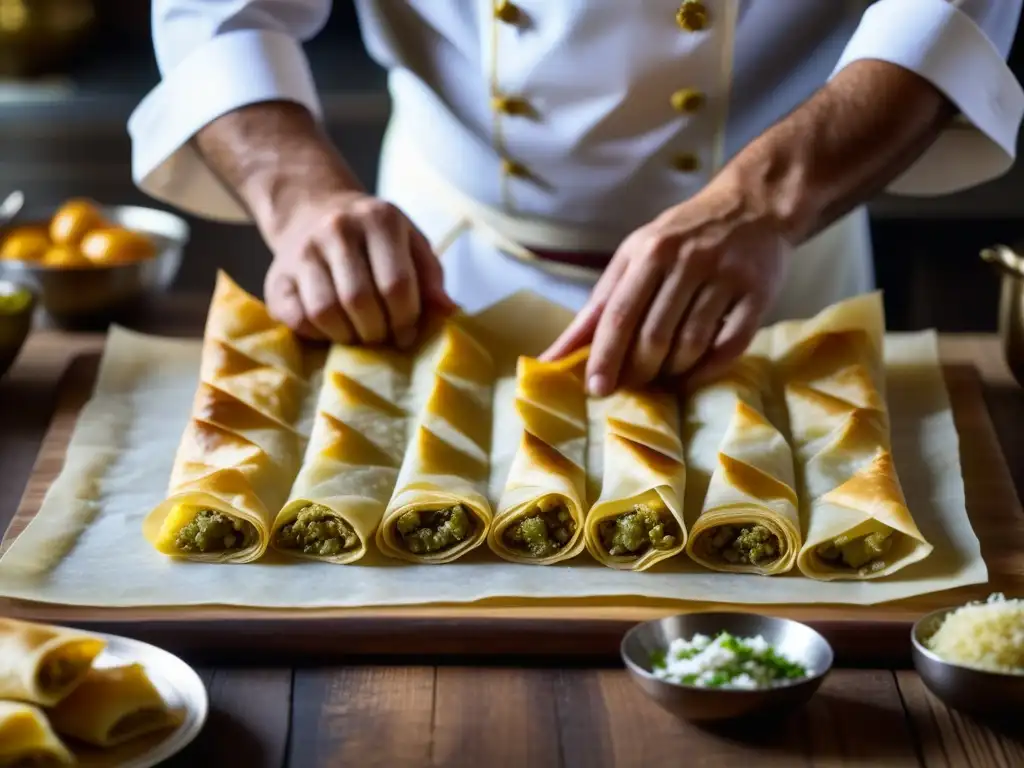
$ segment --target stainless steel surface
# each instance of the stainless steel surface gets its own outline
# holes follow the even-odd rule
[[[999,309],[998,329],[1006,362],[1018,384],[1024,387],[1024,258],[1014,249],[1001,244],[981,251],[981,258],[998,269],[1002,275],[1002,280]]]
[[[35,298],[33,294],[27,307],[18,313],[10,314],[0,313],[0,378],[4,375],[13,363],[21,349],[31,329],[33,311],[35,304]],[[12,282],[0,280],[0,296],[10,295],[23,287]]]
[[[8,225],[18,214],[24,206],[25,198],[23,193],[19,190],[15,190],[6,197],[0,205],[0,227]]]
[[[139,306],[146,296],[168,289],[177,275],[189,237],[189,225],[177,215],[155,209],[129,206],[100,207],[109,221],[122,227],[149,235],[157,244],[157,255],[139,262],[114,266],[71,268],[47,268],[30,262],[0,261],[0,276],[25,284],[34,290],[41,306],[56,325],[71,329],[80,329],[101,327]],[[29,210],[19,217],[20,223],[47,222],[55,210]]]
[[[994,717],[998,718],[1017,717],[1024,706],[1024,674],[1000,673],[976,669],[947,662],[925,647],[924,643],[938,628],[945,616],[957,608],[953,607],[936,611],[925,616],[915,623],[911,633],[913,663],[918,673],[929,690],[946,705],[980,717]]]
[[[824,637],[809,627],[796,621],[742,612],[709,612],[678,615],[637,625],[626,634],[621,645],[621,655],[633,681],[665,709],[684,719],[698,721],[716,721],[767,713],[778,714],[802,705],[814,694],[831,668],[834,660],[832,648]],[[651,655],[658,651],[666,651],[673,640],[680,638],[688,640],[698,633],[713,636],[724,630],[737,637],[761,636],[776,649],[806,666],[810,677],[761,690],[730,690],[701,688],[669,682],[655,677],[651,670]]]
[[[169,707],[180,712],[182,716],[181,724],[171,732],[156,733],[110,750],[75,749],[81,765],[99,768],[147,768],[158,765],[180,751],[197,737],[205,722],[208,712],[208,696],[202,681],[192,668],[177,657],[159,648],[139,641],[112,635],[93,633],[107,641],[107,648],[93,664],[98,667],[122,666],[133,663],[140,663]]]

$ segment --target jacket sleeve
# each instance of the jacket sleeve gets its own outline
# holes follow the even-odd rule
[[[313,37],[325,24],[331,10],[331,0],[153,0],[152,16],[153,40],[161,81],[135,109],[127,124],[132,146],[133,179],[142,191],[161,201],[198,216],[227,221],[247,221],[250,216],[204,162],[191,141],[197,132],[216,118],[249,104],[277,100],[299,102],[320,118],[321,108],[302,43]]]
[[[889,193],[926,196],[950,193],[986,182],[1008,171],[1015,161],[1017,136],[1024,110],[1024,92],[1006,63],[1021,13],[1022,0],[878,0],[867,10],[832,74],[855,61],[869,59],[888,61],[912,71],[934,84],[960,110],[957,118],[916,162],[890,185]]]

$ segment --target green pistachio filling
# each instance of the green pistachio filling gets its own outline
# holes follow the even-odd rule
[[[177,535],[175,542],[177,548],[185,552],[216,552],[248,548],[258,538],[255,527],[247,521],[232,518],[219,511],[204,509],[198,512],[191,522],[184,526]]]
[[[883,532],[873,532],[862,536],[852,537],[843,535],[817,547],[816,551],[819,557],[834,565],[843,565],[855,569],[867,568],[873,571],[883,569],[886,564],[883,558],[892,547],[892,534],[895,532],[890,529]]]
[[[472,534],[473,526],[470,514],[464,505],[458,504],[450,507],[432,511],[410,511],[400,516],[397,522],[397,528],[401,539],[408,551],[414,554],[426,554],[442,551],[464,540]]]
[[[10,290],[6,290],[0,286],[0,315],[15,315],[20,313],[28,307],[32,298],[31,292],[21,287],[16,287]]]
[[[767,528],[759,524],[739,525],[724,525],[716,527],[711,533],[708,544],[710,552],[730,564],[746,564],[759,565],[773,561],[781,555],[781,547],[778,537]]]
[[[506,528],[503,534],[503,540],[508,547],[538,559],[549,557],[559,552],[572,538],[576,531],[576,524],[566,506],[555,497],[544,497],[528,513]]]
[[[294,520],[281,527],[276,537],[276,543],[281,548],[299,550],[305,554],[325,557],[338,555],[356,549],[360,543],[359,538],[352,527],[329,508],[319,504],[311,504],[301,508]]]
[[[612,519],[603,521],[599,524],[598,531],[602,545],[610,556],[641,556],[651,549],[669,549],[675,546],[679,539],[679,526],[666,508],[644,504],[636,504],[632,511],[623,513]]]

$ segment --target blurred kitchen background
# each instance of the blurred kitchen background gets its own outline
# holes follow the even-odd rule
[[[132,185],[126,121],[133,108],[158,79],[149,37],[149,0],[0,0],[0,196],[11,189],[23,189],[30,204],[55,205],[70,197],[87,196],[107,204],[153,204]],[[995,242],[1024,242],[1024,162],[1008,176],[960,195],[931,199],[882,197],[872,205],[876,266],[892,330],[932,327],[947,331],[995,330],[999,277],[977,257],[980,249]],[[322,96],[330,131],[365,183],[373,187],[380,142],[389,110],[384,75],[364,52],[350,0],[338,0],[328,27],[307,48]],[[254,228],[191,220],[194,233],[175,287],[185,292],[211,292],[216,267],[224,267],[247,289],[260,293],[269,255]],[[1024,74],[1024,45],[1017,44],[1010,61],[1019,78]],[[38,31],[26,32],[28,18],[43,21]]]

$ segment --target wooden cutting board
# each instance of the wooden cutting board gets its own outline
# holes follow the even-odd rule
[[[691,610],[757,610],[757,606],[729,606],[634,599],[626,603],[589,600],[531,602],[498,600],[468,605],[354,609],[288,610],[209,607],[100,609],[23,602],[0,598],[0,614],[97,630],[141,639],[209,663],[240,661],[252,663],[302,659],[312,662],[354,656],[480,655],[615,658],[622,634],[636,622]],[[764,612],[806,622],[822,632],[832,643],[841,664],[893,666],[909,662],[909,630],[918,617],[936,609],[986,597],[994,591],[1024,595],[1024,517],[982,396],[981,379],[973,366],[944,366],[959,436],[968,510],[990,572],[990,583],[873,606],[823,605],[768,606]],[[79,411],[91,393],[100,355],[90,354],[73,358],[61,382],[56,410],[19,507],[0,548],[8,546],[37,512],[50,483],[58,476]]]

